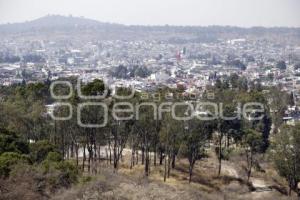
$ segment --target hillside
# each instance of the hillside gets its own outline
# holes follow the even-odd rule
[[[161,26],[125,25],[110,23],[105,23],[95,20],[79,17],[55,15],[48,15],[34,20],[21,23],[5,24],[0,25],[0,35],[4,35],[4,37],[9,37],[15,34],[23,37],[33,35],[38,33],[40,37],[55,37],[57,32],[60,34],[67,34],[80,35],[88,33],[90,38],[121,39],[154,39],[167,40],[170,42],[178,42],[182,43],[189,42],[210,42],[222,38],[235,38],[240,37],[269,39],[274,40],[283,39],[288,41],[289,37],[291,41],[300,40],[300,28],[275,27],[273,28],[258,27],[246,28],[227,26],[207,26],[203,27],[199,26],[168,26],[170,25]]]
[[[31,21],[28,21],[21,23],[6,24],[0,25],[0,32],[23,32],[35,30],[36,31],[48,30],[49,31],[57,29],[66,30],[69,28],[101,28],[109,26],[113,28],[114,27],[118,27],[123,25],[104,23],[95,20],[83,18],[84,17],[79,17],[55,15],[48,15]]]

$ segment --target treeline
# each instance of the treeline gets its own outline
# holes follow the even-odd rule
[[[146,94],[138,93],[128,100],[121,100],[113,97],[109,91],[105,99],[88,101],[92,103],[102,103],[108,106],[107,126],[103,127],[83,127],[78,125],[78,113],[74,112],[71,120],[61,121],[53,121],[46,113],[45,105],[53,102],[49,92],[50,82],[1,88],[2,101],[0,105],[0,126],[20,134],[25,141],[32,140],[34,145],[40,141],[45,140],[57,147],[62,159],[73,160],[78,169],[95,174],[99,172],[100,164],[104,162],[109,165],[117,172],[125,149],[131,149],[130,162],[130,168],[134,169],[137,164],[143,164],[145,176],[151,176],[151,168],[162,165],[164,170],[162,178],[166,181],[170,176],[170,172],[175,168],[178,159],[187,159],[189,164],[189,183],[193,178],[193,172],[195,163],[208,156],[207,152],[208,148],[215,149],[218,161],[216,175],[221,176],[222,161],[229,158],[231,150],[237,148],[241,150],[246,163],[247,180],[249,180],[258,155],[273,152],[272,160],[279,173],[287,179],[290,189],[296,191],[300,176],[298,170],[293,170],[299,168],[299,147],[298,143],[299,129],[295,128],[280,128],[283,122],[280,120],[286,107],[289,103],[289,94],[282,93],[278,88],[265,88],[258,84],[249,83],[244,79],[237,76],[232,76],[225,80],[218,80],[216,86],[208,87],[200,102],[210,102],[220,106],[216,109],[223,111],[215,115],[213,107],[208,104],[200,106],[198,110],[189,109],[187,102],[196,106],[199,101],[183,95],[178,98],[168,98],[173,94],[182,94],[184,91],[161,88],[156,91],[162,97],[169,97],[158,99],[151,99],[152,94],[147,94],[149,98],[145,98]],[[94,104],[82,108],[79,119],[84,124],[100,124],[104,121],[105,109]],[[81,89],[83,94],[87,96],[104,94],[105,84],[100,80],[95,80],[87,84],[83,84]],[[115,108],[128,110],[129,106],[123,102],[139,105],[138,120],[130,118],[133,112],[125,112],[111,113]],[[261,103],[264,109],[258,111],[258,107],[254,106],[241,118],[236,117],[239,109],[249,102]],[[80,98],[76,90],[70,99],[59,101],[70,103],[73,111],[78,110],[79,104],[88,102]],[[277,139],[271,140],[271,124],[274,124],[273,132],[277,138],[283,137],[287,130],[291,132],[293,139],[285,140]],[[69,113],[68,107],[62,106],[54,111],[55,116],[67,117]],[[172,105],[179,102],[182,106],[177,106],[175,112],[177,117],[190,117],[190,120],[177,120],[172,117]],[[154,106],[146,104],[150,102],[165,109],[159,118]],[[68,94],[67,88],[58,86],[54,89],[57,94]],[[118,88],[117,93],[122,96],[131,94],[128,88]],[[279,155],[290,155],[291,162],[285,162],[286,158]],[[208,118],[211,120],[198,120],[199,116]],[[129,120],[117,120],[115,115],[124,118]],[[70,79],[74,87],[77,79]],[[282,149],[282,145],[290,148],[290,150]],[[83,155],[82,159],[78,158],[81,153]],[[233,118],[229,120],[224,117]]]
[[[21,61],[27,62],[38,63],[44,63],[46,61],[45,57],[41,56],[42,55],[32,54],[28,54],[23,56],[13,55],[6,53],[0,52],[0,63],[17,63]]]
[[[22,198],[27,199],[30,197],[34,199],[42,199],[49,198],[53,193],[64,188],[70,187],[73,183],[77,183],[79,179],[79,171],[73,163],[68,161],[64,161],[61,153],[58,147],[46,140],[40,140],[30,144],[19,135],[5,129],[0,129],[0,195],[1,199],[18,199]]]
[[[111,75],[114,77],[122,79],[128,79],[134,77],[139,77],[144,78],[148,77],[151,73],[151,71],[145,66],[141,66],[137,65],[129,66],[120,65],[116,67],[111,71]]]

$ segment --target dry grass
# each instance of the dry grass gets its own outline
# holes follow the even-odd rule
[[[235,160],[223,161],[224,168],[220,177],[217,176],[217,160],[213,152],[208,152],[209,156],[207,159],[197,162],[194,168],[192,183],[188,184],[188,168],[189,162],[185,159],[181,159],[177,160],[175,169],[171,169],[170,176],[165,183],[163,179],[164,171],[164,165],[153,166],[153,160],[152,160],[149,177],[144,177],[144,166],[139,163],[130,170],[130,155],[124,155],[123,160],[120,164],[118,172],[114,174],[111,166],[107,165],[105,160],[100,166],[100,170],[97,171],[102,175],[95,177],[91,182],[73,188],[57,195],[54,199],[64,199],[68,200],[81,199],[126,199],[135,200],[146,199],[171,199],[176,200],[189,199],[193,199],[197,200],[202,199],[206,200],[230,199],[234,200],[241,199],[261,199],[265,200],[272,199],[284,199],[284,180],[278,176],[276,172],[271,166],[266,163],[262,164],[265,173],[254,170],[252,179],[261,179],[267,182],[273,190],[266,192],[256,192],[252,184],[246,181],[243,165],[245,164],[242,157],[237,153],[233,156]],[[233,170],[239,176],[233,176],[230,170]]]

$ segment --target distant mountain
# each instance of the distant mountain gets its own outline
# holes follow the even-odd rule
[[[74,28],[96,28],[112,26],[113,27],[118,27],[123,26],[118,24],[104,23],[95,20],[83,18],[84,17],[79,17],[55,15],[48,15],[34,20],[21,23],[5,24],[0,25],[0,32],[24,32],[34,30],[38,31],[39,30],[46,30]]]
[[[271,28],[259,27],[245,28],[229,26],[207,26],[203,27],[199,26],[171,26],[167,25],[163,26],[145,26],[141,25],[127,26],[119,24],[113,23],[105,23],[95,20],[82,17],[67,16],[57,15],[49,15],[30,21],[20,23],[4,24],[0,24],[0,31],[11,31],[15,30],[20,31],[27,31],[33,29],[44,29],[78,27],[87,27],[85,28],[94,27],[114,27],[140,30],[151,31],[171,31],[169,30],[180,32],[210,31],[215,33],[224,31],[231,32],[266,32],[270,31],[279,33],[284,32],[288,30],[295,30],[299,31],[300,28],[296,28],[278,27]]]
[[[119,24],[105,23],[94,20],[81,17],[54,15],[47,15],[47,16],[34,20],[21,23],[6,24],[0,25],[0,37],[18,37],[22,36],[22,38],[28,37],[51,38],[49,37],[55,38],[56,36],[68,38],[72,37],[76,39],[80,38],[82,41],[85,37],[86,40],[95,39],[111,40],[118,39],[132,40],[141,39],[149,39],[164,40],[171,43],[204,42],[212,42],[221,38],[226,39],[231,39],[244,37],[249,38],[275,40],[291,40],[293,43],[295,39],[300,42],[300,28],[294,28],[278,27],[270,28],[260,27],[246,28],[227,26],[207,26],[203,27],[199,26],[171,26],[167,25],[163,26],[145,26],[141,25],[129,26]]]

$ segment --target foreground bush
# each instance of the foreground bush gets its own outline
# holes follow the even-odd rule
[[[61,155],[55,152],[50,152],[47,157],[41,164],[41,168],[43,172],[47,177],[49,183],[53,189],[55,189],[61,187],[68,187],[72,184],[77,182],[78,178],[78,170],[76,166],[72,163],[68,161],[62,161]]]
[[[20,153],[10,152],[6,152],[2,154],[1,153],[0,160],[0,177],[8,177],[12,167],[20,163],[29,163],[29,159],[27,156],[19,154]]]
[[[35,162],[40,163],[47,158],[49,152],[56,152],[58,153],[57,147],[49,142],[44,140],[40,141],[35,142],[37,143],[30,144],[30,156],[32,161]]]
[[[7,129],[1,129],[0,127],[0,155],[5,152],[14,152],[22,154],[28,154],[29,152],[29,148],[27,143],[23,141],[14,133],[6,130]]]

